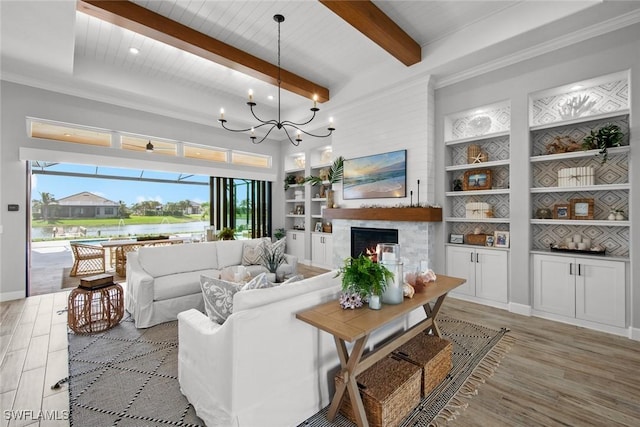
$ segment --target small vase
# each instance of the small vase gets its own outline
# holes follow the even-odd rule
[[[610,221],[616,220],[616,214],[612,212],[611,212],[608,217],[608,220],[612,220]]]
[[[326,195],[327,208],[333,208],[334,206],[334,190],[330,189],[326,189],[325,193]]]
[[[381,297],[378,295],[369,295],[369,308],[372,309],[377,310],[381,309]]]
[[[619,221],[621,221],[625,219],[623,214],[619,212],[619,213],[616,214],[615,219]]]

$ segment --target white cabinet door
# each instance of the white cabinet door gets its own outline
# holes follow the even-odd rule
[[[286,244],[286,253],[297,257],[299,262],[305,260],[305,236],[303,231],[287,231]]]
[[[333,251],[332,236],[326,234],[316,233],[312,233],[312,265],[315,266],[325,268],[331,268]]]
[[[476,249],[475,260],[475,270],[476,278],[475,288],[476,296],[494,301],[508,303],[508,252],[499,250]]]
[[[324,234],[324,246],[325,252],[324,267],[328,269],[333,269],[333,236]]]
[[[575,295],[574,260],[570,258],[546,255],[533,254],[534,298],[534,308],[538,310],[573,317],[575,316]]]
[[[475,250],[465,247],[447,246],[446,253],[446,275],[466,279],[465,283],[451,291],[453,293],[475,296],[476,288],[475,279],[476,281],[475,266]]]
[[[620,327],[625,327],[625,266],[623,262],[592,259],[577,258],[576,262],[578,267],[575,273],[576,287],[576,317],[582,319]]]

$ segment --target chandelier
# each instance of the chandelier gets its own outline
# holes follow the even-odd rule
[[[226,126],[227,121],[224,117],[224,109],[220,109],[220,117],[218,120],[224,129],[233,132],[250,132],[250,139],[254,144],[258,144],[264,141],[267,137],[275,128],[283,130],[289,140],[294,146],[298,146],[302,139],[302,134],[318,138],[324,138],[330,136],[334,130],[332,117],[329,121],[328,133],[323,135],[311,134],[300,127],[306,125],[312,121],[319,110],[317,107],[317,94],[313,98],[313,106],[310,110],[312,114],[311,118],[305,122],[298,123],[287,120],[281,121],[281,99],[280,101],[281,85],[280,48],[280,25],[285,19],[283,15],[277,14],[272,18],[278,23],[278,51],[277,55],[278,71],[278,119],[263,120],[258,117],[254,111],[254,107],[257,105],[253,100],[253,92],[249,90],[249,100],[247,103],[254,118],[260,123],[252,127],[244,129],[233,129]],[[259,141],[255,134],[255,130],[264,126],[271,126],[265,135]],[[290,135],[290,131],[295,132],[295,139]]]

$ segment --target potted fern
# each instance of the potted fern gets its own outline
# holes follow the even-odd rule
[[[608,158],[608,148],[620,146],[624,137],[623,133],[617,125],[611,123],[610,122],[597,130],[591,130],[590,134],[583,139],[582,146],[583,150],[600,149],[598,155],[602,155],[602,163],[606,162]]]
[[[381,297],[385,290],[387,285],[387,280],[393,280],[393,275],[384,265],[373,262],[371,258],[365,255],[361,255],[357,257],[350,257],[345,260],[343,266],[338,270],[336,277],[342,275],[342,288],[343,294],[349,297],[356,295],[363,299],[368,297],[370,309],[381,309]]]
[[[344,158],[339,155],[333,162],[325,176],[313,176],[311,175],[304,178],[304,183],[309,182],[312,186],[321,185],[327,182],[332,186],[332,185],[341,181],[343,177],[343,168]],[[334,208],[333,188],[326,189],[327,208]]]
[[[218,233],[217,237],[221,240],[235,240],[235,230],[231,228],[225,227]]]

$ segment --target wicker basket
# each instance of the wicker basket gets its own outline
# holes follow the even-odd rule
[[[383,359],[376,363],[357,377],[357,381],[369,425],[378,427],[397,426],[408,413],[420,403],[421,378],[421,368],[399,357],[391,356]],[[355,423],[356,421],[348,394],[346,393],[340,410],[342,414]],[[336,384],[341,384],[344,380],[339,373],[335,378]]]
[[[488,155],[482,151],[480,145],[472,144],[467,147],[467,164],[482,163],[488,161]]]
[[[118,324],[123,317],[124,311],[124,307],[123,288],[118,284],[109,284],[105,286],[91,289],[84,289],[80,287],[72,290],[68,299],[68,325],[76,334],[88,334],[100,332],[107,330]]]
[[[417,365],[422,368],[422,397],[426,396],[444,380],[452,368],[452,342],[435,336],[423,333],[418,335],[402,346],[397,349],[394,353],[400,357]]]
[[[472,245],[476,245],[485,246],[487,234],[466,234],[464,239],[466,244]]]

